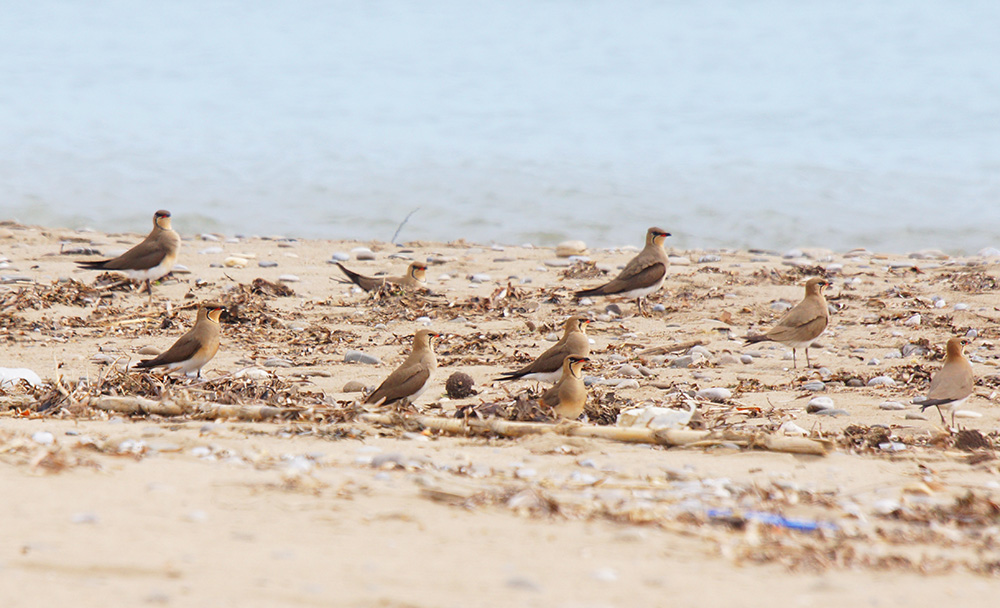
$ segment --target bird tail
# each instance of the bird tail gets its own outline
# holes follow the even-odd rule
[[[925,410],[930,407],[939,406],[951,403],[954,400],[944,399],[926,399],[920,403],[920,407],[921,413]]]
[[[134,364],[134,368],[149,368],[155,366],[155,359],[149,359],[147,360],[142,360]]]
[[[576,291],[574,295],[577,299],[585,297],[596,296],[603,295],[603,288],[599,287],[585,290]]]
[[[745,337],[745,344],[753,344],[765,341],[769,341],[772,339],[762,333],[757,335],[749,335]]]
[[[516,372],[505,372],[500,376],[493,378],[493,381],[508,381],[518,379],[523,375]]]
[[[361,276],[360,274],[350,270],[343,266],[341,263],[337,262],[336,266],[337,265],[345,275],[349,278],[352,283],[358,284]]]
[[[104,265],[110,260],[92,260],[90,261],[74,261],[77,265],[83,268],[96,270],[99,269],[104,269]]]

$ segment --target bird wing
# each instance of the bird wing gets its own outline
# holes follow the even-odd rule
[[[544,392],[539,399],[542,404],[549,407],[556,407],[560,402],[559,390],[562,384],[562,379],[558,383]]]
[[[805,341],[816,337],[826,328],[828,321],[828,316],[825,309],[810,303],[803,302],[788,311],[775,327],[766,333],[767,338],[778,342],[791,341]],[[807,307],[802,304],[809,304]]]
[[[113,259],[91,262],[78,262],[78,264],[94,269],[115,270],[146,269],[158,266],[170,254],[170,248],[163,243],[159,238],[163,233],[155,234],[150,234],[144,240],[121,255]]]
[[[141,361],[135,366],[142,368],[161,366],[185,361],[194,357],[203,344],[195,337],[193,331],[189,331],[175,342],[169,349],[152,359]]]
[[[588,290],[577,292],[577,296],[600,295],[609,295],[654,286],[664,278],[666,271],[666,264],[658,260],[642,260],[635,258],[629,263],[615,279],[599,287]]]
[[[954,401],[968,397],[973,392],[974,380],[973,371],[970,365],[964,361],[955,365],[962,367],[948,369],[944,367],[933,377],[927,395],[929,400],[941,399],[945,402]]]
[[[391,373],[365,401],[365,403],[377,403],[381,400],[383,404],[388,404],[416,393],[428,380],[430,376],[430,369],[425,365],[402,366]]]

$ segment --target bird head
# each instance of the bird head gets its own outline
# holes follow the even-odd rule
[[[171,227],[171,213],[166,210],[159,210],[154,213],[154,226],[158,227],[165,230],[169,230]]]

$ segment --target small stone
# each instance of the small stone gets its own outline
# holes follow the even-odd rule
[[[697,345],[692,347],[688,350],[686,354],[691,355],[697,357],[710,358],[712,355],[711,351],[703,346]]]
[[[909,412],[905,415],[905,419],[910,420],[927,420],[927,417],[923,413],[919,412]]]
[[[789,259],[805,257],[803,251],[799,249],[791,249],[782,254],[782,258]]]
[[[804,390],[815,392],[823,391],[826,388],[824,383],[820,381],[811,381],[802,385],[801,388]]]
[[[271,373],[263,369],[255,367],[240,370],[235,374],[234,378],[242,378],[244,377],[256,380],[265,380],[271,378]]]
[[[816,413],[822,410],[828,410],[834,408],[834,401],[828,397],[817,397],[810,400],[807,405],[806,410],[809,413]]]
[[[218,246],[214,247],[209,247],[201,250],[197,253],[204,255],[210,255],[223,253],[223,248]]]
[[[770,308],[777,312],[785,312],[792,308],[793,305],[791,303],[784,300],[779,300],[771,303]]]
[[[970,339],[974,339],[978,337],[978,330],[974,328],[970,328],[966,333],[965,336]]]
[[[278,281],[281,282],[292,283],[301,281],[299,277],[293,274],[283,274],[278,276]]]
[[[668,256],[668,259],[671,265],[678,266],[688,266],[691,264],[691,260],[687,257],[681,256]]]
[[[993,247],[987,247],[979,250],[976,254],[980,257],[1000,257],[1000,249]]]
[[[884,451],[901,451],[906,449],[906,445],[902,443],[893,441],[885,442],[879,444],[879,448]]]
[[[739,363],[740,360],[734,356],[730,354],[724,354],[719,357],[717,361],[717,365],[722,366],[735,365],[733,364]]]
[[[278,265],[277,261],[266,260],[262,260],[258,262],[258,266],[262,268],[268,268],[277,267]]]
[[[546,266],[551,267],[570,267],[573,262],[567,259],[555,259],[551,260],[547,260],[543,262]]]
[[[358,247],[351,250],[351,252],[357,260],[375,260],[376,258],[375,254],[368,248],[364,247]]]
[[[671,360],[669,366],[676,368],[686,368],[694,363],[694,357],[690,355],[685,355]]]
[[[363,392],[366,387],[364,383],[358,380],[350,380],[345,383],[341,391],[345,393],[350,393]]]
[[[886,401],[879,404],[879,409],[892,411],[897,410],[901,410],[906,409],[906,405],[899,402],[893,401]]]
[[[331,256],[331,261],[346,261],[350,260],[350,255],[346,253],[340,252],[334,252]]]
[[[633,365],[623,365],[618,368],[617,373],[623,376],[630,377],[638,377],[642,376],[641,372]]]
[[[920,345],[910,343],[902,346],[901,352],[903,357],[916,356],[920,356],[924,355],[928,352],[926,348]],[[888,354],[885,358],[889,358]]]
[[[605,312],[609,314],[614,316],[621,317],[622,315],[622,310],[619,305],[611,303],[605,307]]]
[[[967,310],[970,308],[968,304],[963,302],[959,302],[961,303],[957,303],[953,306],[953,310],[958,311],[962,311]]]
[[[867,383],[867,387],[888,386],[895,386],[896,384],[895,380],[888,376],[877,376],[870,379]]]
[[[293,366],[293,364],[290,360],[281,358],[270,358],[266,360],[261,364],[265,367],[275,367],[288,368]]]
[[[904,323],[905,325],[910,326],[916,326],[920,325],[921,321],[921,314],[917,313],[908,318]]]
[[[558,244],[555,252],[557,257],[564,258],[572,256],[587,255],[587,247],[584,241],[578,240],[568,240]]]
[[[656,304],[652,307],[652,311],[661,313],[666,311],[666,309],[664,305],[660,304]]]
[[[145,355],[154,356],[158,355],[163,351],[155,346],[147,345],[138,350],[137,353],[141,355]]]
[[[491,281],[490,275],[483,273],[477,273],[467,277],[470,282],[477,284],[479,284]]]
[[[778,432],[779,432],[785,435],[796,436],[804,436],[808,435],[808,431],[791,421],[787,421],[779,427]]]
[[[851,378],[846,382],[846,386],[853,388],[858,388],[864,386],[864,382],[859,378]]]
[[[849,412],[843,409],[834,409],[823,409],[812,412],[817,415],[836,417],[837,416],[850,416]]]
[[[233,257],[228,257],[223,261],[223,266],[233,268],[242,268],[248,266],[248,260],[244,258],[240,257],[232,256]]]
[[[721,387],[713,387],[700,390],[695,394],[699,398],[721,403],[731,398],[732,397],[732,393],[729,389]]]
[[[204,233],[200,235],[201,240],[208,241],[217,242],[221,240],[220,237],[213,234]]]
[[[721,261],[721,257],[717,255],[704,255],[699,257],[698,262],[699,264],[716,263]]]
[[[349,350],[345,353],[344,362],[351,363],[360,363],[364,364],[377,365],[381,363],[381,361],[377,356],[354,350]]]
[[[740,362],[743,364],[747,365],[752,364],[754,363],[754,359],[751,355],[747,354],[744,354],[740,356]]]
[[[629,378],[627,379],[621,379],[616,382],[613,386],[617,389],[637,389],[641,387],[638,381],[634,379]]]
[[[45,431],[39,431],[32,434],[31,439],[36,443],[40,445],[52,445],[54,442],[54,436],[51,432]]]
[[[579,299],[578,304],[581,306],[592,306],[594,303],[592,299],[587,297],[586,297]]]

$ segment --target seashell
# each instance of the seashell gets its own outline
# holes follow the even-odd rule
[[[226,258],[223,263],[225,267],[237,268],[241,268],[246,267],[249,263],[247,259],[240,257],[232,256]]]

